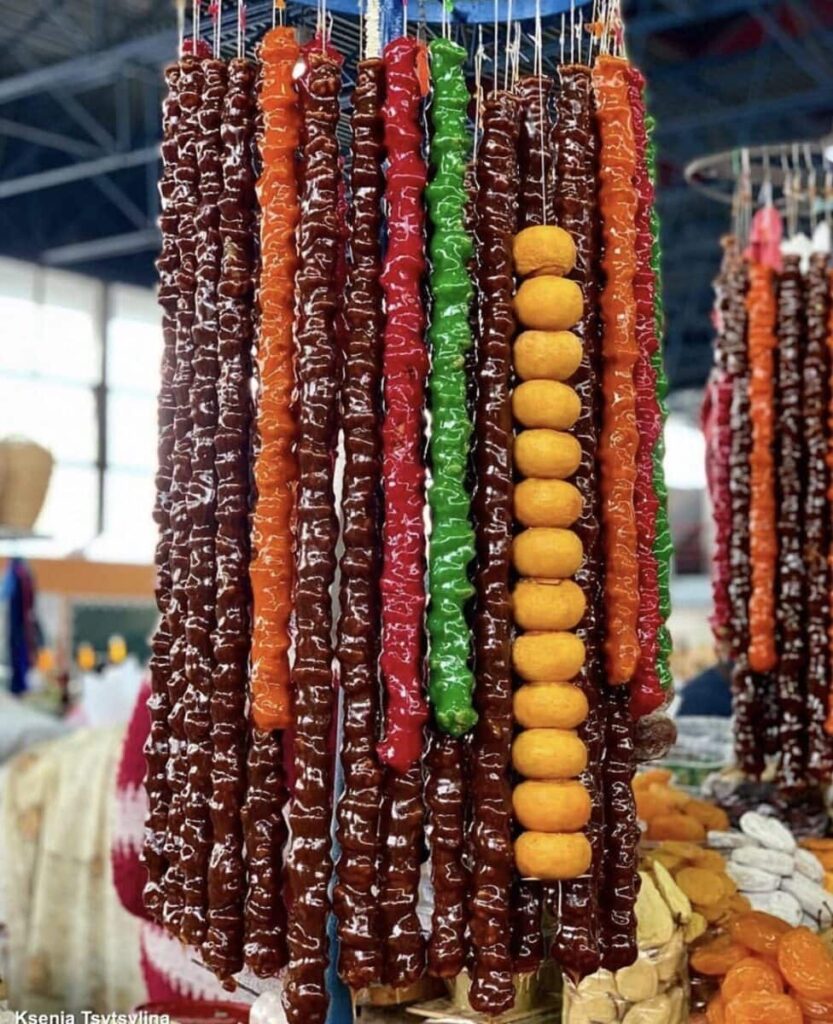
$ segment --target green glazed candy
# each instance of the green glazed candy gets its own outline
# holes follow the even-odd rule
[[[430,116],[432,130],[429,154],[433,177],[426,190],[431,234],[429,249],[431,265],[430,282],[432,309],[429,337],[433,359],[429,385],[432,429],[429,447],[432,479],[428,494],[432,523],[428,562],[429,696],[439,728],[457,737],[466,732],[478,719],[472,703],[473,675],[470,666],[470,632],[464,606],[473,593],[467,569],[474,556],[474,536],[470,518],[470,496],[465,485],[472,424],[468,414],[465,357],[472,344],[469,311],[474,292],[467,268],[473,253],[473,240],[463,227],[467,196],[463,179],[470,147],[467,125],[468,91],[463,71],[467,50],[450,40],[438,37],[429,45],[433,89]]]
[[[673,548],[668,517],[668,497],[664,471],[665,446],[662,432],[652,452],[654,490],[658,500],[654,551],[657,562],[661,619],[667,620],[671,612],[670,585],[670,571]],[[651,361],[656,374],[656,387],[657,403],[664,422],[667,417],[667,403],[668,386],[662,351],[665,323],[662,296],[660,222],[655,206],[651,211],[652,249],[651,264],[655,279],[655,304],[654,309],[656,330],[659,346]],[[674,681],[669,662],[672,646],[671,635],[663,623],[658,632],[658,651],[657,669],[663,689],[670,689]],[[653,136],[656,121],[649,115],[646,119],[646,128],[648,136],[647,161],[652,182],[656,183],[656,146]]]

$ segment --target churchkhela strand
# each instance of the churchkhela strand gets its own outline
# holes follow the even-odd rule
[[[261,215],[260,323],[257,341],[258,404],[254,479],[257,495],[252,521],[252,559],[249,569],[252,591],[251,737],[248,754],[248,782],[244,818],[249,884],[245,907],[245,958],[247,966],[259,977],[274,977],[286,962],[286,914],[281,892],[281,866],[286,830],[283,811],[286,795],[281,736],[273,730],[284,727],[292,720],[288,654],[291,586],[294,575],[293,526],[297,465],[293,448],[295,425],[292,395],[294,384],[293,350],[294,278],[297,267],[294,236],[299,214],[295,160],[299,137],[299,116],[293,74],[300,52],[294,30],[280,25],[265,34],[260,50],[261,76],[259,96],[263,127],[258,140],[261,171],[257,186]]]
[[[337,525],[333,491],[334,452],[336,439],[338,357],[336,331],[337,292],[336,276],[341,238],[338,210],[339,168],[337,130],[342,61],[316,38],[303,48],[304,72],[297,80],[301,117],[300,149],[302,185],[298,239],[296,346],[296,375],[298,391],[298,482],[295,611],[295,659],[290,672],[296,707],[294,741],[295,777],[289,815],[291,837],[286,861],[289,961],[284,991],[284,1007],[289,1024],[324,1024],[329,998],[325,978],[328,961],[328,887],[332,871],[330,823],[332,806],[334,757],[331,748],[334,697],[331,588],[335,574]]]
[[[639,576],[634,496],[639,435],[637,426],[634,369],[640,353],[636,342],[634,290],[637,197],[632,185],[636,167],[636,151],[627,85],[626,62],[620,58],[601,55],[592,71],[600,137],[599,176],[599,199],[605,247],[601,265],[606,276],[600,299],[603,326],[601,383],[603,396],[599,457],[601,476],[603,539],[605,554],[605,644],[607,681],[614,685],[629,683],[633,677],[639,657],[637,626],[639,607]]]
[[[162,174],[159,184],[161,211],[159,220],[162,242],[156,265],[159,278],[158,298],[162,311],[163,347],[157,410],[158,456],[155,484],[154,518],[159,531],[155,552],[156,579],[155,598],[160,618],[152,639],[149,665],[151,692],[148,702],[150,727],[144,750],[147,766],[145,781],[148,809],[145,821],[142,859],[147,875],[143,896],[144,905],[153,919],[161,924],[164,899],[163,882],[166,868],[165,837],[171,794],[167,773],[170,742],[168,719],[170,708],[168,686],[170,667],[171,634],[168,613],[172,585],[169,560],[172,541],[171,508],[172,470],[176,406],[173,385],[176,363],[176,327],[178,250],[177,245],[178,217],[173,203],[179,118],[178,90],[180,69],[175,63],[166,69],[165,76],[168,91],[163,105],[162,124]]]
[[[297,467],[293,446],[296,428],[291,396],[294,386],[292,341],[294,278],[297,265],[294,236],[299,215],[294,156],[299,139],[299,120],[292,74],[300,53],[294,30],[280,25],[265,35],[261,47],[262,84],[259,95],[263,126],[259,147],[262,168],[257,188],[261,211],[261,269],[259,298],[261,317],[257,354],[258,388],[257,437],[254,476],[257,494],[252,523],[252,558],[250,569],[253,602],[251,698],[254,727],[264,731],[287,728],[292,721],[288,655],[292,584],[294,572],[292,522]]]
[[[417,71],[421,45],[411,37],[390,42],[384,49],[386,96],[383,112],[385,145],[388,159],[386,190],[388,244],[382,279],[387,311],[383,356],[385,415],[383,427],[383,472],[384,506],[382,592],[382,652],[380,661],[387,697],[385,732],[378,754],[388,767],[385,782],[382,829],[385,840],[378,895],[385,942],[385,983],[406,986],[423,973],[425,950],[417,913],[423,818],[421,759],[427,704],[423,693],[424,557],[422,430],[425,381],[429,366],[423,335],[425,324],[421,287],[425,266],[423,195],[427,179],[420,114],[422,94]]]
[[[546,76],[533,75],[520,78],[515,88],[523,107],[518,152],[520,182],[519,195],[519,228],[555,223],[552,181],[553,148],[549,145],[552,134],[551,106],[553,95],[553,80]],[[542,922],[544,887],[539,881],[521,880],[513,889],[513,918],[514,922],[513,955],[515,973],[531,973],[538,969],[545,955]]]
[[[804,514],[803,563],[806,579],[806,623],[805,627],[808,730],[807,771],[811,778],[824,785],[833,773],[833,744],[824,729],[827,710],[826,702],[830,663],[827,644],[828,600],[830,576],[827,554],[830,534],[826,511],[827,494],[830,478],[826,462],[827,446],[825,423],[828,365],[826,342],[829,301],[827,281],[827,260],[824,254],[813,253],[805,280],[806,332],[802,388],[803,437],[806,448],[806,484],[803,503]]]
[[[420,285],[425,268],[423,195],[427,177],[420,120],[421,93],[416,71],[418,47],[416,40],[403,38],[389,43],[384,52],[387,94],[384,109],[384,137],[388,160],[386,183],[388,246],[382,277],[387,313],[384,341],[384,392],[386,413],[383,428],[383,478],[385,507],[383,537],[381,665],[387,697],[385,733],[380,749],[382,761],[400,773],[409,770],[421,756],[427,707],[423,693],[422,662],[422,634],[425,603],[423,502],[424,468],[421,457],[424,386],[429,361],[423,338],[425,322]]]
[[[253,412],[250,386],[257,262],[256,196],[251,160],[255,129],[255,66],[244,58],[234,58],[228,64],[228,86],[223,107],[222,136],[223,193],[220,202],[219,232],[223,248],[218,294],[218,423],[215,441],[217,484],[217,522],[216,545],[217,573],[216,622],[212,638],[216,662],[211,708],[213,750],[211,810],[214,842],[208,869],[208,930],[201,951],[206,964],[224,981],[241,969],[243,962],[244,912],[247,879],[243,856],[242,811],[246,787],[246,735],[238,724],[245,719],[250,643],[249,533],[250,453]]]
[[[826,324],[827,335],[826,340],[829,372],[828,381],[828,406],[827,411],[828,443],[826,459],[828,472],[833,479],[833,274],[828,272],[827,278],[828,288],[828,316]],[[829,736],[833,736],[833,686],[831,686],[827,696],[827,716],[825,724],[825,730]],[[829,592],[828,633],[829,655],[833,660],[833,590]],[[833,567],[833,504],[831,504],[828,514],[829,544],[827,554],[829,567]]]
[[[337,650],[343,699],[343,737],[340,757],[345,786],[337,807],[339,857],[333,903],[338,922],[340,975],[351,988],[359,989],[380,981],[383,973],[382,939],[376,890],[381,852],[380,824],[382,769],[376,750],[380,726],[379,673],[378,669],[380,612],[379,576],[381,565],[381,459],[383,300],[380,278],[382,256],[381,239],[384,180],[382,165],[384,63],[377,56],[359,62],[353,99],[351,176],[352,212],[344,306],[346,324],[341,407],[345,454],[342,512],[344,553],[341,558],[341,584]]]
[[[749,519],[751,586],[749,602],[749,666],[758,673],[774,669],[777,661],[775,642],[775,584],[777,553],[774,458],[772,449],[774,434],[774,352],[776,345],[776,304],[773,292],[773,271],[766,265],[752,262],[749,271],[750,284],[747,299],[749,326],[750,403],[749,412],[752,423],[752,445],[750,455],[750,496]]]
[[[672,646],[671,634],[666,624],[671,612],[670,582],[673,547],[668,512],[668,497],[664,467],[665,451],[664,428],[668,413],[667,406],[668,382],[665,371],[662,343],[665,333],[665,318],[662,297],[660,223],[656,205],[651,206],[650,223],[653,240],[651,258],[654,282],[655,328],[657,348],[651,358],[656,382],[656,398],[661,417],[660,428],[653,451],[653,485],[658,504],[655,530],[654,553],[656,559],[661,623],[658,629],[658,646],[656,668],[661,687],[670,695],[673,691],[673,676],[670,665]],[[655,127],[654,119],[649,114],[645,119],[647,138],[647,161],[650,180],[655,190],[657,177],[656,160],[656,144],[653,136]]]
[[[749,374],[746,296],[748,285],[748,271],[734,239],[732,247],[727,249],[728,264],[726,277],[725,344],[727,368],[732,378],[733,390],[730,414],[731,442],[729,457],[731,520],[729,559],[731,576],[728,589],[731,609],[729,653],[734,662],[732,673],[733,708],[735,716],[735,757],[744,774],[758,778],[764,767],[763,748],[755,729],[762,713],[761,678],[749,665],[748,654],[749,634],[749,598],[751,590],[751,569],[749,539],[750,473],[749,457],[752,445],[752,431],[749,413]]]
[[[432,176],[426,190],[431,237],[430,248],[431,271],[429,280],[432,314],[428,337],[431,345],[430,404],[432,428],[429,444],[432,478],[427,497],[432,516],[428,566],[429,695],[437,725],[454,736],[465,734],[477,719],[472,704],[473,675],[469,666],[470,642],[464,607],[474,591],[468,577],[468,567],[474,556],[473,530],[470,521],[470,498],[465,485],[471,428],[466,399],[465,357],[472,343],[468,312],[474,294],[467,269],[474,245],[464,226],[464,172],[469,143],[466,120],[469,97],[462,68],[466,58],[465,48],[441,37],[430,44],[432,87],[430,157]]]
[[[604,606],[600,500],[596,463],[600,413],[599,369],[600,347],[598,304],[598,261],[596,167],[598,141],[594,129],[591,69],[576,64],[561,67],[555,119],[555,211],[557,223],[572,235],[576,248],[576,264],[570,276],[581,285],[584,296],[583,315],[574,329],[581,342],[581,360],[571,382],[580,400],[580,413],[573,430],[581,446],[581,460],[572,479],[582,498],[582,511],[573,528],[580,542],[578,562],[573,577],[585,596],[586,606],[576,633],[584,643],[585,663],[575,682],[587,700],[587,716],[578,727],[578,735],[587,748],[587,769],[578,777],[591,797],[591,817],[586,829],[592,852],[591,869],[580,877],[559,882],[554,910],[557,925],[551,955],[573,979],[591,974],[600,967],[599,902],[604,854],[604,797],[602,785],[605,721],[605,705],[601,692],[603,660],[602,629]]]
[[[177,134],[177,155],[172,203],[178,219],[178,293],[176,320],[176,368],[173,380],[173,389],[176,403],[171,493],[171,513],[172,539],[169,561],[172,581],[168,615],[172,639],[168,691],[171,744],[168,765],[168,779],[171,791],[171,803],[167,821],[165,852],[167,867],[164,884],[165,896],[163,919],[166,928],[174,934],[179,934],[183,906],[182,837],[181,833],[187,795],[187,742],[184,726],[184,699],[187,687],[185,667],[186,649],[185,625],[187,614],[186,582],[190,568],[190,524],[187,501],[191,470],[190,440],[191,427],[190,391],[193,379],[193,343],[194,303],[196,283],[196,217],[199,201],[196,145],[198,129],[197,115],[203,84],[201,60],[187,53],[180,61],[179,92],[180,117]]]
[[[477,559],[475,571],[476,601],[474,623],[475,661],[475,706],[479,716],[472,742],[472,796],[470,930],[473,958],[470,1003],[477,1012],[502,1013],[513,1006],[510,899],[513,870],[511,793],[508,775],[512,734],[511,618],[509,580],[513,524],[510,395],[511,346],[515,331],[511,242],[517,228],[518,177],[517,152],[521,110],[517,96],[498,91],[485,99],[482,134],[477,156],[476,241],[478,297],[477,381],[478,385],[474,437],[477,481],[473,501]]]
[[[667,699],[657,672],[659,630],[661,623],[658,566],[655,550],[656,524],[659,502],[654,486],[654,450],[662,431],[662,414],[658,404],[655,366],[652,361],[659,347],[656,331],[655,306],[655,282],[652,264],[653,240],[649,214],[654,206],[654,189],[648,171],[644,96],[645,80],[637,69],[627,66],[628,91],[636,152],[634,187],[637,197],[635,254],[636,262],[633,284],[635,307],[635,332],[639,353],[634,369],[634,382],[636,397],[636,416],[639,433],[634,501],[637,530],[637,549],[639,580],[639,603],[638,632],[640,652],[632,686],[631,713],[636,720],[660,708]]]
[[[434,910],[428,956],[432,975],[455,977],[464,966],[466,876],[462,864],[464,821],[461,744],[455,739],[477,721],[472,702],[473,680],[469,628],[464,609],[473,592],[467,569],[474,556],[474,536],[470,518],[470,496],[466,486],[471,428],[467,402],[466,361],[473,342],[469,315],[474,292],[467,270],[475,249],[465,223],[465,170],[471,142],[466,126],[469,95],[463,70],[466,48],[441,37],[430,44],[432,94],[430,111],[431,137],[429,150],[432,176],[426,190],[431,237],[430,274],[432,365],[430,379],[432,430],[429,446],[432,482],[427,494],[432,516],[428,569],[429,692],[436,728],[450,734],[449,738],[433,736],[427,758],[426,801],[431,839]]]
[[[776,527],[777,533],[776,607],[775,611],[778,651],[776,675],[780,742],[779,783],[784,791],[794,791],[806,785],[805,654],[804,638],[807,625],[804,600],[806,583],[803,561],[803,530],[804,476],[802,379],[805,332],[803,313],[804,295],[798,255],[784,255],[782,272],[777,276],[777,380],[773,389],[778,398],[775,416],[777,497]]]
[[[721,239],[724,252],[719,273],[714,282],[715,298],[715,337],[713,345],[713,361],[701,418],[706,444],[706,476],[715,527],[711,573],[713,609],[710,621],[717,652],[722,658],[728,654],[731,613],[729,595],[731,576],[730,564],[731,512],[730,486],[731,408],[735,380],[729,370],[726,343],[729,309],[728,276],[731,262],[737,259],[737,246],[732,238]]]
[[[223,192],[221,121],[226,88],[227,65],[214,57],[202,60],[204,83],[197,118],[197,166],[199,177],[199,207],[194,224],[197,236],[193,371],[190,396],[191,416],[191,475],[186,499],[190,523],[190,568],[185,587],[187,599],[185,669],[187,684],[185,698],[184,729],[188,745],[188,790],[182,829],[183,912],[180,933],[184,942],[198,946],[206,936],[207,874],[212,841],[209,805],[212,794],[212,736],[210,708],[216,666],[212,638],[216,623],[217,569],[215,543],[217,506],[218,502],[215,439],[218,423],[218,287],[223,247],[219,229],[219,200]]]

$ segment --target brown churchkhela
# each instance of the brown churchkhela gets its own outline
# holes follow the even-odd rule
[[[776,403],[778,568],[777,577],[776,628],[778,632],[779,658],[776,671],[781,743],[780,773],[781,785],[791,789],[801,787],[805,782],[806,738],[804,679],[805,667],[804,633],[806,628],[804,604],[805,584],[802,527],[804,460],[802,432],[802,384],[804,336],[802,279],[797,256],[785,256],[783,272],[777,278],[778,332]]]
[[[573,528],[583,544],[584,559],[574,578],[586,596],[586,612],[577,632],[585,644],[585,663],[577,681],[588,700],[588,714],[578,731],[588,750],[588,767],[581,780],[591,797],[591,819],[587,832],[593,856],[589,874],[560,883],[561,896],[553,956],[570,975],[583,976],[597,970],[600,964],[598,895],[603,873],[605,807],[601,776],[605,723],[604,699],[600,697],[602,672],[603,561],[600,528],[600,503],[596,463],[600,410],[599,384],[598,255],[596,180],[597,141],[593,125],[593,92],[589,69],[578,64],[561,68],[556,123],[555,210],[558,224],[570,233],[576,245],[576,265],[570,276],[582,286],[584,293],[583,316],[574,329],[582,343],[582,360],[571,382],[580,399],[581,411],[573,431],[581,446],[581,462],[572,480],[582,496],[582,513]]]
[[[337,808],[338,838],[341,849],[333,900],[340,942],[340,976],[355,990],[381,980],[383,969],[382,938],[376,887],[381,851],[379,827],[382,773],[376,750],[379,733],[380,548],[381,422],[381,352],[384,318],[380,280],[383,179],[381,110],[384,94],[384,63],[378,57],[359,62],[353,100],[352,211],[349,239],[350,253],[345,294],[346,337],[341,408],[345,450],[342,508],[344,552],[341,559],[341,585],[337,651],[343,695],[343,737],[340,756],[345,786]]]
[[[805,626],[808,729],[808,774],[824,785],[833,773],[833,743],[824,730],[827,707],[827,680],[829,676],[828,623],[829,566],[827,556],[830,535],[826,509],[829,474],[826,462],[827,446],[825,423],[828,399],[829,355],[826,344],[829,304],[826,256],[817,252],[811,256],[810,267],[805,280],[806,314],[806,341],[803,374],[802,405],[807,462],[804,513],[803,562],[807,581]]]
[[[216,563],[215,540],[218,497],[215,464],[215,435],[218,425],[218,285],[221,269],[222,245],[218,202],[224,190],[222,159],[221,122],[226,86],[226,63],[213,58],[202,60],[203,88],[197,119],[197,164],[199,187],[199,208],[195,223],[197,237],[193,372],[190,397],[191,422],[191,472],[187,500],[190,525],[190,569],[185,586],[187,600],[185,669],[187,685],[184,701],[184,728],[188,745],[188,789],[182,828],[183,913],[180,933],[185,942],[197,946],[205,938],[207,905],[207,872],[212,839],[209,808],[212,792],[212,726],[210,710],[215,663],[212,635],[216,620]]]
[[[511,243],[517,228],[518,171],[516,158],[521,112],[518,97],[499,91],[486,98],[483,114],[483,131],[477,158],[476,240],[479,324],[477,377],[479,386],[474,426],[477,481],[472,504],[476,536],[475,705],[479,715],[472,743],[473,758],[471,851],[472,873],[470,932],[473,950],[471,1006],[480,1012],[499,1013],[513,1006],[510,897],[514,863],[511,839],[511,798],[508,773],[513,725],[509,580],[513,520],[512,497],[512,424],[509,397],[511,346],[515,331]]]
[[[185,55],[180,62],[179,89],[180,118],[177,131],[177,158],[171,202],[178,219],[177,245],[178,251],[176,333],[176,365],[173,381],[175,403],[171,503],[172,540],[169,559],[172,584],[168,612],[168,622],[172,637],[168,683],[169,717],[171,744],[168,766],[171,801],[167,822],[165,849],[167,864],[163,918],[165,926],[174,933],[179,933],[183,908],[182,831],[187,796],[187,744],[184,726],[184,701],[187,684],[185,667],[186,653],[185,625],[187,614],[186,583],[190,569],[190,523],[187,501],[191,472],[191,428],[190,391],[193,378],[193,334],[196,275],[196,217],[199,203],[197,158],[198,110],[203,83],[201,61],[193,55]]]
[[[296,775],[290,808],[291,840],[287,858],[289,966],[283,1000],[289,1024],[324,1024],[328,1001],[324,976],[328,960],[327,921],[329,910],[328,886],[332,868],[330,826],[333,775],[332,724],[334,698],[331,589],[335,573],[337,524],[334,505],[333,476],[337,410],[336,271],[341,240],[338,213],[338,143],[336,132],[339,117],[340,61],[321,50],[320,40],[305,49],[306,70],[298,81],[301,117],[301,213],[298,236],[296,371],[298,390],[298,485],[295,605],[296,647],[291,677],[296,703],[295,748]]]
[[[145,908],[161,924],[164,899],[163,881],[166,867],[165,844],[168,812],[171,794],[167,775],[170,740],[168,717],[170,707],[168,689],[170,662],[171,634],[168,613],[172,585],[169,562],[172,541],[171,498],[175,403],[173,384],[176,362],[176,312],[178,297],[177,267],[178,263],[177,235],[178,219],[173,203],[174,176],[177,158],[179,64],[174,64],[165,71],[168,93],[163,106],[162,173],[159,186],[161,201],[160,226],[163,242],[157,262],[159,281],[158,297],[162,310],[163,350],[158,398],[158,454],[154,516],[159,532],[155,555],[157,573],[155,596],[160,619],[152,639],[150,665],[151,694],[148,701],[150,728],[144,750],[147,764],[145,783],[148,801],[143,848],[143,860],[147,873],[144,895]]]
[[[250,443],[253,415],[250,387],[256,260],[255,190],[251,158],[255,125],[255,68],[249,61],[239,58],[230,61],[222,125],[223,194],[220,200],[219,230],[223,251],[218,297],[219,416],[215,444],[218,492],[216,547],[217,573],[216,616],[213,643],[216,661],[211,706],[213,752],[211,810],[214,842],[208,873],[208,930],[203,949],[204,961],[223,979],[243,967],[243,906],[246,890],[241,813],[245,792],[245,734],[239,724],[245,720],[250,635],[249,540],[248,536]]]

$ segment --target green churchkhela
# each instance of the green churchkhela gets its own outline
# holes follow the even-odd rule
[[[472,423],[468,412],[465,358],[473,342],[469,316],[473,290],[467,266],[473,255],[473,240],[465,228],[466,195],[464,178],[470,143],[466,122],[469,93],[463,72],[467,50],[447,38],[437,38],[430,43],[432,93],[430,115],[432,133],[429,154],[432,176],[426,192],[431,229],[430,254],[431,325],[429,331],[432,365],[429,387],[432,424],[429,448],[432,481],[428,494],[432,525],[428,564],[429,696],[439,728],[455,736],[463,735],[478,719],[472,703],[473,675],[470,666],[470,632],[464,608],[473,591],[467,569],[474,556],[474,539],[466,480]]]
[[[662,431],[652,453],[654,490],[659,502],[656,520],[654,551],[657,562],[660,604],[662,623],[658,632],[657,674],[664,690],[673,688],[673,678],[669,661],[672,648],[671,636],[666,624],[671,611],[670,588],[670,565],[673,548],[668,520],[668,498],[664,470],[665,443]],[[655,275],[655,310],[656,332],[660,344],[651,359],[656,375],[657,402],[664,421],[667,417],[666,399],[668,391],[668,384],[664,368],[662,343],[664,334],[665,321],[662,300],[660,224],[656,207],[651,208],[651,226],[653,238],[651,265]],[[656,145],[653,136],[656,121],[649,114],[645,121],[648,135],[647,162],[652,181],[656,184]]]

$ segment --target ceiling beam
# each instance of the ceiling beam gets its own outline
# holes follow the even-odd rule
[[[15,138],[33,145],[54,149],[78,157],[93,157],[101,153],[100,148],[94,144],[67,135],[31,125],[22,123],[9,118],[0,117],[0,136]]]
[[[51,266],[63,266],[134,254],[140,252],[156,250],[159,246],[161,237],[157,228],[149,228],[143,230],[68,244],[48,249],[41,253],[41,262]]]
[[[111,154],[97,159],[69,165],[4,181],[0,180],[0,200],[6,199],[64,185],[69,183],[144,165],[159,159],[159,146],[148,146],[131,152]]]
[[[120,75],[126,61],[161,63],[175,56],[177,48],[177,35],[174,27],[159,32],[126,42],[105,50],[49,65],[0,80],[0,103],[6,103],[28,96],[53,89],[71,87],[76,88],[89,87],[105,83]]]

